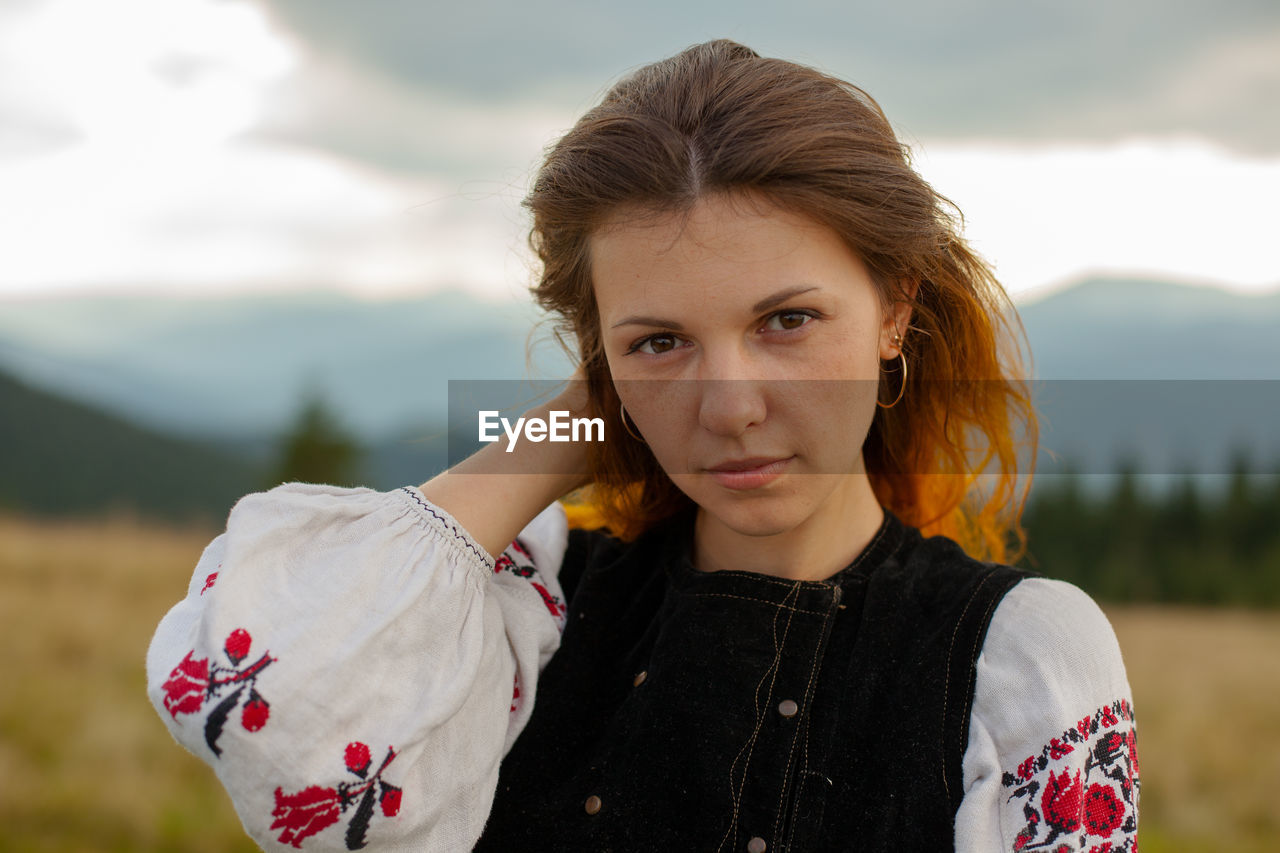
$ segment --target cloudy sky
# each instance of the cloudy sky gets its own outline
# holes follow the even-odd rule
[[[323,287],[379,296],[458,286],[498,298],[520,295],[532,277],[520,200],[542,150],[625,71],[711,37],[732,37],[764,53],[812,64],[857,83],[881,102],[927,179],[965,211],[968,235],[1013,293],[1031,296],[1094,272],[1149,274],[1255,291],[1280,285],[1275,233],[1280,222],[1280,5],[1273,0],[987,0],[874,3],[825,0],[633,3],[364,0],[0,0],[0,297],[118,291],[179,294]]]

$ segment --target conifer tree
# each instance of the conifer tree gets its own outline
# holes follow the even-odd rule
[[[295,481],[343,486],[358,485],[361,450],[355,439],[347,432],[319,392],[312,391],[305,397],[293,424],[282,440],[272,484]]]

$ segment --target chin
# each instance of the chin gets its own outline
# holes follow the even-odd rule
[[[741,535],[755,537],[765,537],[781,534],[793,529],[811,515],[802,505],[795,495],[763,496],[736,497],[701,500],[695,499],[702,509],[721,524]]]

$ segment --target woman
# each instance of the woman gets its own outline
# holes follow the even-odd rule
[[[188,595],[162,622],[147,657],[151,697],[177,738],[215,767],[251,835],[266,847],[432,850],[1123,850],[1135,848],[1138,770],[1130,692],[1113,632],[1097,606],[1076,588],[1003,566],[1020,511],[1015,426],[1034,440],[1035,420],[1013,356],[1010,305],[990,271],[960,240],[941,200],[913,171],[878,106],[862,91],[815,71],[716,40],[625,78],[550,151],[528,201],[543,274],[533,294],[577,342],[580,380],[530,417],[561,411],[604,419],[606,441],[492,445],[418,488],[389,493],[292,484],[241,500],[197,567]]]

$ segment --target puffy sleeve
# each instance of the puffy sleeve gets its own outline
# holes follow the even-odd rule
[[[483,830],[497,785],[500,762],[529,718],[538,675],[558,646],[566,614],[557,574],[568,541],[564,510],[555,503],[531,522],[495,562],[449,514],[411,487],[391,492],[290,484],[238,501],[223,532],[204,550],[185,597],[163,617],[149,647],[146,663],[149,697],[175,739],[214,768],[249,835],[266,850],[470,850]]]
[[[1034,850],[1071,851],[1136,851],[1139,783],[1139,767],[1132,697],[1115,632],[1096,603],[1076,586],[1060,581],[1036,578],[1022,581],[1005,596],[993,615],[978,663],[968,742],[963,764],[965,794],[956,818],[956,850],[971,852]]]

